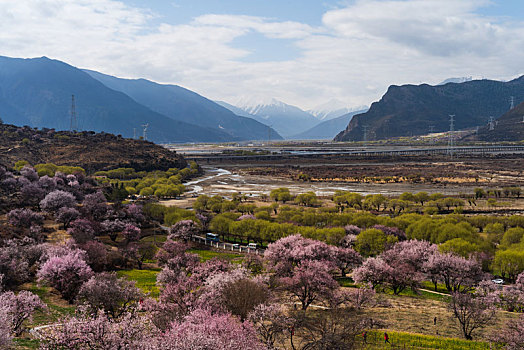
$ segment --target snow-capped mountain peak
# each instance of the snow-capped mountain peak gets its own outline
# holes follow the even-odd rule
[[[298,108],[287,104],[272,97],[265,96],[260,95],[250,96],[241,97],[234,105],[250,114],[259,115],[260,117],[264,117],[264,115],[260,115],[261,112],[269,108],[273,109],[277,109],[284,113],[290,109],[298,109]]]
[[[327,102],[307,111],[309,113],[321,120],[327,120],[335,118],[353,112],[367,109],[367,106],[362,106],[350,107],[345,103],[337,99],[332,99]]]
[[[268,125],[273,126],[282,136],[292,135],[305,130],[315,125],[319,122],[315,117],[297,107],[290,105],[271,97],[263,96],[250,96],[248,97],[241,97],[235,104],[236,108],[240,109],[247,113],[257,120]]]
[[[240,108],[246,108],[258,106],[266,106],[283,104],[284,103],[274,98],[269,96],[259,95],[253,95],[251,96],[243,96],[239,98],[235,105]]]

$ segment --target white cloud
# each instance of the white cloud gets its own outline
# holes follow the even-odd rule
[[[150,10],[132,7],[122,2],[110,0],[0,0],[0,54],[17,57],[49,56],[75,65],[125,77],[143,77],[162,82],[180,84],[211,98],[235,101],[238,96],[252,93],[273,96],[290,103],[306,108],[337,98],[351,105],[367,104],[381,96],[390,84],[438,82],[452,76],[484,76],[492,78],[508,78],[523,73],[524,22],[511,23],[499,18],[491,18],[476,14],[477,9],[490,3],[483,0],[361,0],[341,8],[331,10],[323,15],[321,28],[302,23],[250,16],[206,14],[195,18],[184,24],[158,23],[160,18]],[[235,46],[235,39],[254,32],[275,40],[290,39],[300,52],[300,56],[277,62],[247,62],[243,59],[251,54],[247,49]]]
[[[500,34],[504,35],[503,29],[484,18],[472,15],[472,10],[485,1],[455,0],[413,0],[411,1],[360,1],[358,5],[341,10],[328,12],[323,19],[325,25],[344,37],[352,38],[358,37],[370,40],[376,40],[385,39],[393,43],[398,43],[430,55],[441,56],[452,56],[458,53],[465,52],[479,54],[496,53],[504,43],[496,40]]]
[[[281,39],[300,39],[308,36],[314,33],[315,29],[308,25],[296,22],[289,21],[283,22],[275,22],[270,19],[250,16],[218,15],[203,15],[195,19],[193,23],[197,25],[204,25],[218,27],[223,27],[236,28],[242,30],[253,30],[265,35],[270,38]]]

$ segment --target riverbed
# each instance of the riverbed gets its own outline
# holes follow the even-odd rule
[[[310,182],[294,181],[287,178],[246,175],[232,168],[203,167],[204,175],[185,184],[187,191],[184,199],[162,201],[163,205],[186,207],[190,207],[195,198],[202,194],[210,196],[219,195],[228,198],[234,193],[239,192],[256,198],[263,194],[268,195],[274,189],[281,187],[288,187],[293,195],[311,191],[322,198],[332,196],[337,190],[355,192],[363,195],[374,194],[383,194],[389,196],[397,196],[405,192],[415,192],[441,193],[445,195],[457,195],[462,192],[468,192],[472,188],[464,188],[464,186],[451,184],[443,184],[439,185],[431,184],[396,183],[379,184],[371,183],[348,183],[331,181],[325,182]]]

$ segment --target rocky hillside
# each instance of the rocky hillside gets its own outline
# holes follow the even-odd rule
[[[0,165],[11,168],[17,160],[25,160],[33,165],[41,163],[52,163],[58,165],[80,166],[90,173],[95,171],[121,167],[130,167],[138,171],[147,170],[166,170],[170,168],[181,168],[187,165],[183,157],[151,142],[124,138],[106,133],[85,132],[73,133],[63,131],[58,132],[53,129],[45,129],[39,130],[26,127],[19,127],[7,124],[0,124]]]
[[[471,81],[462,83],[449,83],[441,86],[417,85],[391,86],[381,100],[372,104],[368,112],[355,116],[344,131],[340,132],[336,137],[335,141],[358,141],[363,139],[364,131],[366,125],[368,140],[381,139],[393,137],[427,134],[431,126],[435,132],[449,131],[449,114],[455,114],[455,130],[485,125],[491,115],[496,117],[505,113],[509,108],[509,100],[512,95],[518,103],[524,100],[524,76],[508,82],[484,80]]]
[[[491,128],[489,124],[480,128],[477,136],[478,140],[491,142],[498,141],[524,141],[524,102],[523,102],[505,114],[498,118]]]

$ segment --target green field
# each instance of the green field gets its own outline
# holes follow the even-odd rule
[[[398,295],[405,296],[417,298],[422,299],[428,299],[447,302],[451,299],[448,295],[443,295],[431,292],[434,289],[428,289],[428,291],[424,290],[419,290],[417,293],[412,291],[411,289],[406,289]],[[353,288],[358,287],[350,277],[343,278],[338,278],[337,280],[341,287],[346,287]],[[422,288],[426,289],[429,282],[422,282]],[[393,295],[393,293],[389,289],[383,292],[386,294]],[[439,293],[442,293],[445,289],[445,287],[443,291],[443,287],[439,286]]]
[[[368,331],[367,340],[368,345],[363,348],[366,349],[372,350],[377,349],[427,349],[450,350],[478,350],[501,349],[497,346],[486,342],[470,341],[462,339],[431,336],[411,333],[391,331],[387,330],[389,337],[390,344],[385,344],[384,339],[384,330]]]
[[[150,296],[155,298],[159,296],[159,289],[156,283],[156,279],[157,275],[160,271],[160,269],[144,270],[132,269],[134,270],[122,270],[117,272],[119,277],[125,277],[128,279],[136,282],[136,286],[144,293],[148,294]]]
[[[38,349],[40,344],[38,340],[34,339],[20,338],[17,338],[13,339],[13,341],[16,350],[17,349]]]
[[[48,307],[48,311],[39,311],[35,312],[31,326],[36,326],[55,322],[67,315],[71,315],[76,311],[76,306],[68,304],[57,295],[50,292],[52,289],[48,287],[39,286],[35,283],[31,283],[26,289],[31,292],[39,296]]]
[[[234,253],[219,252],[217,251],[201,249],[192,249],[187,252],[197,254],[200,256],[202,262],[204,262],[211,259],[216,257],[230,261],[234,262],[233,263],[242,261],[243,255]]]

